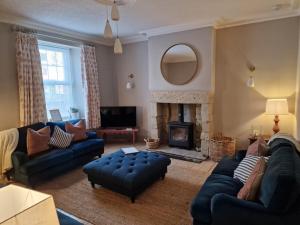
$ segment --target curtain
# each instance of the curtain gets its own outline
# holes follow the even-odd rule
[[[16,48],[17,68],[17,72],[19,88],[20,121],[20,126],[24,126],[32,124],[38,122],[46,122],[47,120],[46,108],[44,92],[43,84],[42,71],[38,46],[38,42],[36,36],[33,34],[29,34],[21,32],[16,32]]]
[[[86,100],[85,101],[86,105],[85,109],[85,116],[87,128],[91,129],[100,127],[100,93],[99,88],[97,63],[96,58],[95,47],[91,46],[84,45],[81,49],[82,78],[85,96]]]

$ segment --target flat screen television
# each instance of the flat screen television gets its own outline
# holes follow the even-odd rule
[[[101,116],[101,127],[105,128],[109,127],[114,128],[127,128],[136,127],[136,107],[120,106],[116,106],[118,107],[102,107],[100,108]]]

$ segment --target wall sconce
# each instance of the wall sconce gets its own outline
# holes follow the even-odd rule
[[[247,86],[251,88],[254,88],[255,86],[255,81],[253,76],[250,76],[246,83]],[[253,73],[256,69],[254,65],[249,62],[247,62],[247,66],[249,70],[249,71]]]
[[[135,75],[131,74],[128,76],[128,80],[126,84],[126,89],[128,89],[129,90],[134,88],[135,86],[134,81],[133,80],[134,76]]]

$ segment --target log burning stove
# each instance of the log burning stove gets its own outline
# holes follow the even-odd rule
[[[177,147],[187,149],[192,149],[194,146],[193,139],[193,132],[194,124],[189,122],[184,122],[184,108],[183,104],[178,104],[179,110],[178,121],[169,122],[168,125],[168,134],[169,138],[168,139],[168,143],[170,147]]]

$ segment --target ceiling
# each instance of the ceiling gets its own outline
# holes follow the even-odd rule
[[[119,34],[123,39],[137,37],[146,34],[150,36],[183,30],[194,29],[199,27],[217,25],[225,25],[234,23],[277,18],[294,15],[298,15],[298,0],[193,0],[135,0],[133,4],[120,6],[120,11],[121,19],[119,23]],[[103,35],[104,25],[106,17],[106,7],[95,0],[0,0],[0,21],[25,24],[32,24],[50,27],[63,31],[74,32],[88,36],[99,37]],[[113,30],[115,34],[116,28],[113,23]],[[284,4],[279,7],[275,4]]]

